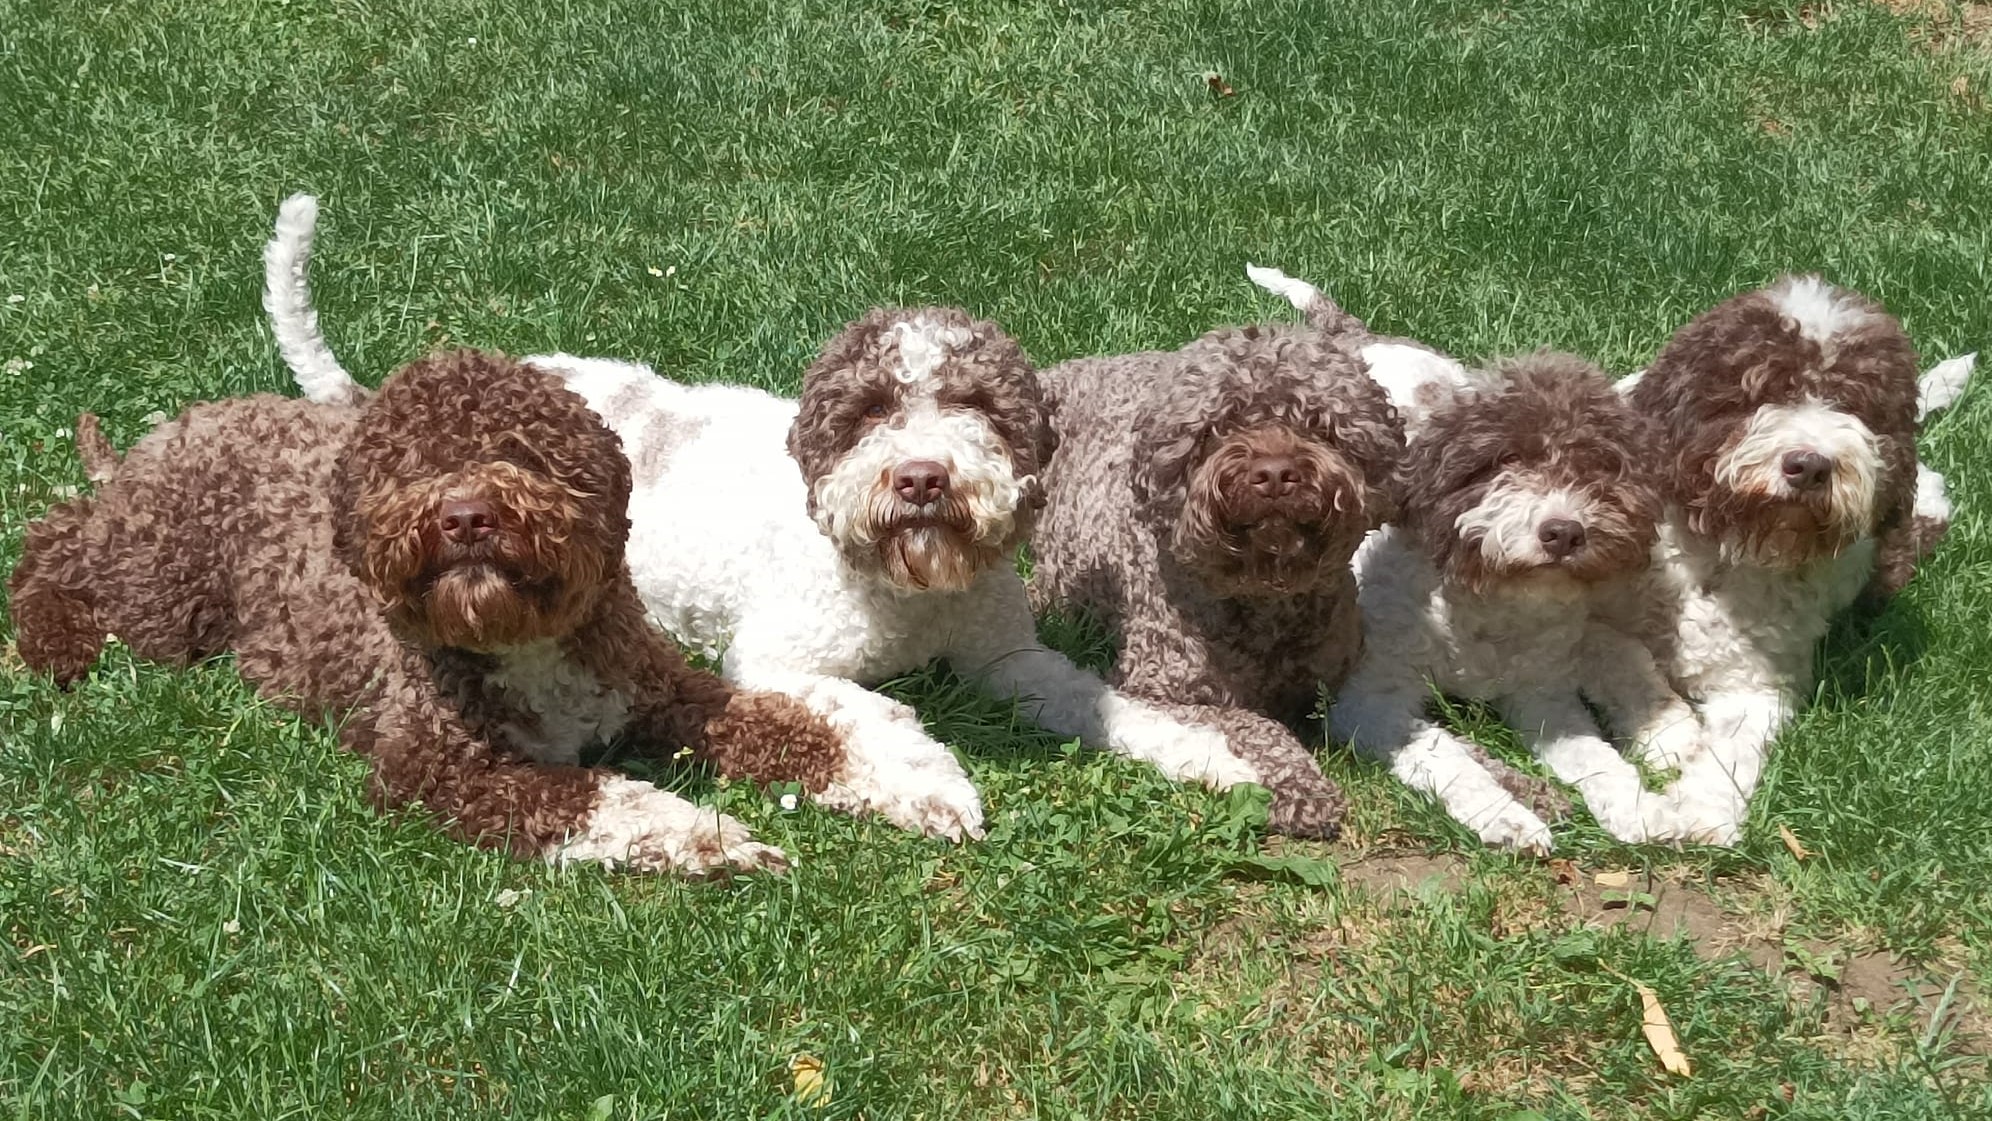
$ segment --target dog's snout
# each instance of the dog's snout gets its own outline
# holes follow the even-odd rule
[[[1788,452],[1782,459],[1782,472],[1787,485],[1798,490],[1811,490],[1823,485],[1829,478],[1832,472],[1832,462],[1820,452],[1810,450]]]
[[[1586,537],[1584,526],[1575,520],[1564,518],[1553,518],[1545,521],[1539,526],[1538,537],[1545,552],[1552,557],[1560,559],[1572,555],[1584,546]]]
[[[1252,489],[1263,498],[1276,499],[1288,496],[1299,486],[1300,474],[1298,464],[1291,457],[1280,455],[1269,455],[1254,459],[1247,468],[1247,480]]]
[[[938,500],[947,493],[950,483],[948,469],[942,464],[934,460],[916,459],[901,462],[893,471],[893,486],[898,495],[907,502],[916,505],[924,505]]]
[[[438,513],[439,526],[444,536],[453,542],[466,545],[485,540],[498,530],[498,516],[495,507],[490,503],[480,499],[453,499],[444,502]]]

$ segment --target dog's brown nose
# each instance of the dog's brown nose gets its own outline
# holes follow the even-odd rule
[[[1832,472],[1832,461],[1815,450],[1791,451],[1782,458],[1782,470],[1785,481],[1791,487],[1798,490],[1810,490],[1823,485],[1829,478]]]
[[[1247,482],[1257,494],[1266,499],[1278,499],[1291,494],[1299,484],[1300,474],[1297,464],[1292,458],[1281,455],[1270,455],[1254,459],[1248,466]]]
[[[1540,524],[1538,536],[1544,551],[1554,558],[1561,559],[1574,553],[1584,546],[1586,537],[1584,526],[1575,520],[1563,518],[1551,518]]]
[[[897,466],[893,474],[894,489],[903,500],[914,505],[924,505],[938,500],[946,494],[950,481],[947,468],[937,461],[918,459],[904,461]]]
[[[458,544],[468,545],[486,539],[498,530],[497,510],[491,504],[480,499],[452,499],[444,502],[438,514],[439,526],[445,537]]]

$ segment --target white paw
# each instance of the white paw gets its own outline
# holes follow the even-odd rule
[[[1702,756],[1708,749],[1707,733],[1700,721],[1690,715],[1675,718],[1648,729],[1635,738],[1635,751],[1642,762],[1657,770],[1680,769]]]
[[[1742,824],[1748,807],[1734,799],[1726,798],[1687,800],[1681,804],[1679,838],[1692,843],[1723,847],[1733,847],[1741,840]]]
[[[1476,831],[1483,842],[1491,847],[1502,848],[1535,855],[1546,855],[1553,849],[1554,843],[1550,829],[1542,820],[1518,803],[1501,810],[1490,819],[1477,826]]]
[[[984,836],[981,796],[951,753],[934,743],[922,755],[852,761],[853,771],[814,797],[819,804],[853,814],[875,813],[899,828],[930,837],[940,837],[959,842]]]
[[[728,871],[785,871],[789,862],[780,849],[754,841],[748,828],[736,819],[696,805],[645,782],[618,777],[605,780],[587,822],[564,842],[550,848],[546,857],[554,864],[597,863],[608,867],[643,872],[675,871],[693,876]]]
[[[1606,808],[1591,807],[1599,826],[1614,839],[1627,843],[1640,843],[1672,841],[1682,839],[1683,822],[1673,797],[1641,789],[1629,805]]]
[[[1205,728],[1187,728],[1166,751],[1154,757],[1155,765],[1171,778],[1180,782],[1196,781],[1218,792],[1242,783],[1258,783],[1262,779],[1256,767],[1232,752],[1227,741],[1221,733]]]
[[[835,784],[816,799],[823,804],[853,812],[874,812],[901,829],[931,837],[942,837],[956,842],[983,837],[983,811],[979,793],[964,774],[946,774],[932,769],[911,769],[887,773],[875,769],[866,781],[850,785]]]

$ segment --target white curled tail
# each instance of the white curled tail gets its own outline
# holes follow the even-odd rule
[[[1943,361],[1923,374],[1918,383],[1918,410],[1917,419],[1919,423],[1934,413],[1950,406],[1964,391],[1975,366],[1976,352]]]
[[[264,306],[282,356],[307,400],[323,404],[356,405],[365,400],[367,393],[338,362],[323,337],[311,299],[307,275],[318,212],[316,198],[302,193],[290,196],[280,206],[272,238],[265,247],[265,279]]]
[[[1252,282],[1269,292],[1287,299],[1302,315],[1308,325],[1326,334],[1337,334],[1353,331],[1367,331],[1367,326],[1362,320],[1350,314],[1314,285],[1275,268],[1258,266],[1247,263],[1246,274]]]

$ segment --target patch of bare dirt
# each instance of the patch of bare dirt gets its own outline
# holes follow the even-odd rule
[[[1547,890],[1502,891],[1495,919],[1497,937],[1525,930],[1626,929],[1658,939],[1685,938],[1709,961],[1739,955],[1757,968],[1782,979],[1793,1002],[1803,1005],[1821,1001],[1824,1023],[1834,1045],[1844,1051],[1875,1054],[1900,1046],[1900,1033],[1888,1030],[1890,1023],[1907,1024],[1920,1037],[1940,1014],[1955,1052],[1992,1055],[1992,1006],[1969,979],[1959,980],[1947,1006],[1943,999],[1947,988],[1964,972],[1960,960],[1920,963],[1904,961],[1881,948],[1806,938],[1788,929],[1789,903],[1776,881],[1745,876],[1712,883],[1689,879],[1685,869],[1656,873],[1581,868],[1566,859],[1544,865]],[[1459,892],[1469,879],[1465,860],[1449,853],[1379,852],[1344,861],[1341,880],[1376,899],[1385,912],[1432,891]],[[1313,963],[1332,958],[1350,934],[1348,929],[1322,931],[1321,944],[1299,947]]]
[[[1992,3],[1974,0],[1954,4],[1945,0],[1869,0],[1889,11],[1907,24],[1911,40],[1932,51],[1979,48],[1992,44]]]
[[[1467,880],[1467,863],[1455,854],[1430,854],[1410,852],[1383,852],[1370,854],[1341,863],[1340,867],[1341,883],[1379,893],[1395,890],[1413,892],[1432,884],[1444,892],[1457,892]]]

